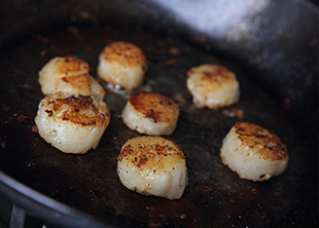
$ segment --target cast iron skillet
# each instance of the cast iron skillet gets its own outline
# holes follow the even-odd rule
[[[139,225],[144,226],[214,227],[247,226],[262,227],[273,226],[310,225],[316,223],[317,209],[310,201],[316,202],[316,164],[315,141],[317,133],[316,103],[317,99],[316,82],[317,73],[316,62],[316,9],[311,8],[305,3],[295,2],[291,4],[264,2],[256,4],[248,2],[245,7],[237,2],[230,4],[204,1],[197,3],[173,1],[172,3],[152,1],[133,2],[127,3],[112,1],[108,3],[99,2],[97,7],[86,2],[46,3],[29,1],[15,11],[31,10],[32,14],[23,20],[18,18],[9,30],[9,12],[3,12],[2,27],[7,29],[5,35],[1,37],[1,103],[2,107],[1,118],[1,192],[21,207],[53,226],[80,227],[112,225],[117,226]],[[175,201],[143,196],[125,189],[120,183],[116,174],[116,159],[122,144],[128,139],[139,135],[127,129],[120,119],[120,114],[128,96],[125,91],[108,91],[105,100],[111,109],[112,120],[97,149],[81,156],[63,154],[44,142],[39,136],[31,131],[39,100],[43,97],[37,82],[37,72],[51,58],[57,56],[74,55],[87,61],[91,67],[91,74],[96,77],[97,56],[104,45],[116,40],[129,41],[141,46],[149,61],[149,66],[143,86],[139,89],[156,91],[170,97],[180,105],[181,114],[175,134],[168,137],[179,145],[186,155],[190,182],[182,198]],[[239,119],[225,116],[224,112],[233,108],[244,110],[243,120],[259,124],[278,134],[288,146],[290,157],[289,167],[283,175],[262,183],[256,183],[240,179],[223,165],[219,158],[219,149],[223,138],[227,132]],[[193,107],[190,95],[185,86],[186,71],[191,67],[205,62],[220,63],[237,73],[242,92],[240,102],[232,107],[215,111],[204,109],[198,110]],[[58,16],[50,12],[52,8],[60,10]],[[302,212],[313,210],[311,214],[303,218]],[[11,5],[4,0],[2,10]],[[290,9],[282,11],[282,7]]]

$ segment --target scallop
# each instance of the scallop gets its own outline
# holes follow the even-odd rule
[[[114,42],[105,47],[101,53],[99,57],[99,64],[97,70],[98,76],[105,81],[114,85],[130,90],[134,89],[141,85],[143,80],[146,69],[146,59],[141,49],[137,46],[133,44],[124,42]]]
[[[136,92],[132,92],[122,112],[123,121],[131,130],[135,130],[141,134],[154,135],[169,135],[173,133],[176,128],[177,123],[179,115],[179,106],[171,99],[163,95],[157,93],[151,92],[140,91]]]
[[[199,66],[192,68],[187,72],[188,76],[186,84],[188,89],[193,97],[193,103],[199,108],[207,107],[211,109],[216,109],[222,107],[229,106],[237,102],[238,102],[240,94],[239,87],[239,83],[236,78],[235,74],[226,68],[220,65],[212,64],[203,64]]]
[[[85,153],[92,148],[95,149],[98,145],[103,134],[110,121],[110,113],[107,105],[101,100],[96,100],[94,97],[81,95],[77,96],[73,95],[68,97],[61,93],[56,93],[45,97],[41,100],[35,121],[39,133],[42,138],[53,146],[66,153],[84,154]]]
[[[277,176],[283,173],[287,166],[289,158],[286,146],[275,134],[264,128],[256,124],[244,122],[239,122],[234,125],[224,139],[220,154],[223,164],[229,167],[230,169],[238,174],[240,178],[255,181],[263,181],[267,180],[273,176]]]
[[[88,96],[92,95],[99,99],[103,99],[105,92],[103,88],[93,77],[89,75],[89,67],[88,63],[82,60],[72,56],[65,57],[57,57],[48,62],[39,72],[39,83],[41,86],[42,93],[46,95],[55,93],[62,92],[69,95],[79,95]]]
[[[39,83],[41,86],[42,93],[46,95],[51,94],[58,92],[65,92],[72,94],[79,94],[79,91],[81,91],[81,95],[90,95],[91,91],[89,85],[90,77],[88,73],[89,71],[89,65],[84,61],[71,56],[66,57],[57,57],[51,60],[40,70],[39,75]]]
[[[188,182],[186,159],[180,148],[173,142],[160,136],[141,136],[128,140],[122,147],[121,152],[118,157],[117,172],[121,183],[127,188],[133,191],[146,195],[152,195],[166,198],[172,200],[180,198],[183,194]]]

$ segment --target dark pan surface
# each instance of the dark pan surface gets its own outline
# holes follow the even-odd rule
[[[188,43],[177,37],[155,34],[140,27],[98,27],[70,26],[68,27],[37,31],[1,54],[0,83],[1,87],[0,94],[0,142],[2,147],[0,151],[0,169],[18,181],[56,200],[109,223],[122,226],[135,225],[161,227],[159,226],[196,227],[273,227],[280,224],[303,204],[306,198],[310,177],[305,149],[301,147],[291,124],[280,106],[268,97],[265,91],[249,81],[246,68],[233,60],[216,56],[211,52]],[[123,144],[129,139],[139,134],[128,129],[122,122],[120,114],[126,102],[128,93],[124,91],[115,92],[107,90],[105,101],[109,106],[112,114],[111,122],[102,138],[99,147],[83,155],[70,155],[62,153],[48,144],[37,134],[31,131],[39,102],[43,96],[38,83],[38,71],[52,58],[58,56],[74,55],[88,62],[92,68],[90,72],[95,78],[99,53],[106,44],[118,40],[129,41],[141,47],[149,62],[145,80],[141,89],[154,91],[170,97],[180,105],[181,112],[176,131],[169,138],[179,145],[186,156],[189,179],[189,184],[181,199],[172,201],[161,198],[144,196],[126,189],[120,182],[116,173],[117,157]],[[244,110],[244,121],[252,122],[267,128],[278,135],[287,144],[290,159],[288,168],[282,175],[261,183],[257,183],[241,179],[222,164],[219,154],[222,140],[231,127],[240,119],[228,117],[223,112],[235,108]],[[192,98],[186,87],[186,73],[188,69],[202,63],[221,63],[236,73],[241,86],[241,97],[239,103],[228,108],[216,110],[196,109],[192,104]]]

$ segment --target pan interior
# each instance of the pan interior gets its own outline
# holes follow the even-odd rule
[[[0,166],[2,171],[24,184],[56,200],[109,223],[121,226],[135,225],[159,227],[163,226],[172,227],[222,227],[240,226],[267,227],[279,224],[294,210],[302,204],[309,179],[307,162],[292,126],[283,110],[262,88],[258,87],[249,80],[249,69],[233,59],[216,55],[207,47],[203,49],[176,36],[153,33],[140,27],[110,26],[96,27],[73,25],[67,27],[36,31],[24,38],[1,54],[0,81],[1,85],[0,98],[2,110],[0,114],[0,137],[2,148],[0,155]],[[178,145],[186,156],[188,171],[189,183],[181,199],[172,201],[151,196],[144,196],[126,189],[120,182],[116,173],[117,157],[123,144],[130,138],[139,136],[138,132],[131,131],[124,125],[120,116],[128,97],[128,91],[106,89],[105,101],[111,110],[111,121],[97,149],[83,155],[63,154],[48,144],[37,134],[31,131],[40,100],[43,98],[38,81],[38,72],[50,59],[59,56],[73,55],[88,62],[90,66],[90,74],[95,77],[99,54],[104,47],[114,41],[126,41],[138,45],[143,51],[148,61],[148,69],[142,86],[137,89],[157,92],[171,98],[180,106],[181,114],[174,134],[167,137]],[[288,168],[282,175],[265,182],[254,182],[240,179],[237,175],[222,164],[219,153],[223,138],[237,121],[245,121],[258,124],[277,134],[287,146],[290,157]],[[219,63],[235,72],[240,83],[241,96],[239,102],[233,106],[216,110],[196,109],[192,103],[192,97],[186,87],[186,72],[192,67],[204,63]],[[240,108],[244,113],[243,118],[229,117],[225,112]]]

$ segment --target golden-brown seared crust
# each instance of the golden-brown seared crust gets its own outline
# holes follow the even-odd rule
[[[130,140],[123,145],[120,155],[119,154],[118,159],[121,163],[125,158],[125,163],[131,163],[131,165],[136,167],[141,172],[159,172],[163,169],[167,169],[167,166],[171,166],[174,171],[174,166],[179,160],[183,160],[186,158],[180,149],[175,143],[171,142],[173,147],[169,145],[165,144],[167,139],[157,136],[153,136],[149,137],[145,136],[142,136],[138,142],[138,144],[136,139]],[[148,142],[149,140],[156,141],[156,143]]]
[[[211,90],[215,91],[220,89],[221,84],[225,83],[234,82],[236,81],[236,79],[231,71],[224,67],[220,65],[212,64],[204,64],[199,67],[194,67],[190,69],[187,73],[190,78],[193,74],[201,73],[201,77],[199,81],[198,79],[199,84],[196,86],[203,87],[203,91],[200,92],[205,93],[210,92],[210,89]],[[203,68],[204,66],[207,70],[202,70]]]
[[[282,160],[288,157],[286,146],[275,134],[262,127],[255,124],[244,122],[239,122],[234,126],[234,130],[238,135],[238,137],[244,145],[253,148],[256,146],[263,146],[256,153],[265,159],[265,160],[269,160],[273,161],[278,160]]]
[[[104,107],[96,107],[91,97],[89,96],[84,96],[80,95],[79,97],[71,96],[64,99],[60,98],[46,99],[46,103],[42,105],[48,108],[44,111],[47,113],[48,117],[57,118],[61,119],[63,121],[67,121],[84,126],[101,126],[105,125],[105,122],[109,122],[110,118],[110,114],[108,109],[103,110],[99,111],[98,109]]]
[[[133,107],[138,112],[146,118],[155,123],[162,122],[171,122],[177,116],[176,113],[179,113],[179,106],[171,99],[163,95],[152,92],[139,91],[137,92],[132,92],[128,100]]]
[[[237,102],[238,102],[240,93],[239,88],[239,83],[236,78],[235,74],[226,68],[220,65],[214,64],[204,64],[192,68],[187,72],[188,76],[186,82],[187,87],[189,91],[193,96],[193,103],[199,108],[207,107],[212,109],[216,109],[222,107],[229,106]]]
[[[63,84],[60,86],[62,91],[67,90],[66,88],[70,86],[74,91],[75,87],[78,92],[76,93],[79,94],[86,96],[91,95],[90,80],[90,75],[86,73],[85,74],[77,75],[76,76],[64,77],[61,78]]]
[[[105,48],[101,54],[101,57],[106,59],[106,60],[112,64],[122,64],[126,67],[130,67],[141,66],[144,72],[146,69],[146,60],[144,55],[140,48],[133,44],[124,42],[115,42],[110,44],[106,47]]]
[[[56,70],[57,73],[63,75],[67,76],[69,75],[73,75],[81,73],[85,73],[89,72],[89,64],[84,61],[73,56],[68,56],[66,57],[61,59],[57,59],[55,63],[57,67]]]

